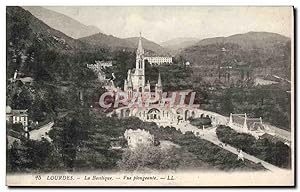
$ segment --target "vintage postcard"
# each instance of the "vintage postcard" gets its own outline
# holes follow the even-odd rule
[[[294,10],[292,6],[280,7],[212,7],[190,6],[54,6],[7,6],[6,11],[6,134],[7,141],[6,186],[103,186],[120,187],[124,186],[165,187],[183,186],[190,187],[245,186],[295,186],[295,163],[294,48]]]

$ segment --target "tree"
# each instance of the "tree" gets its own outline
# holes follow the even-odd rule
[[[50,131],[49,135],[53,140],[54,144],[57,148],[62,157],[62,161],[65,167],[72,170],[74,168],[74,164],[78,150],[78,148],[82,145],[84,140],[88,138],[89,134],[90,126],[89,118],[87,112],[88,111],[77,111],[63,118],[57,123],[57,127]]]
[[[144,146],[142,145],[138,147],[133,149],[128,149],[123,153],[122,158],[118,163],[119,168],[122,170],[139,171],[147,169],[154,169],[158,170],[165,169],[171,169],[175,170],[179,165],[180,164],[180,160],[178,152],[175,148],[168,149],[164,150],[159,147],[161,146]]]
[[[211,119],[208,117],[201,117],[199,118],[189,118],[191,124],[201,129],[204,127],[202,126],[211,126]]]
[[[250,154],[254,155],[261,159],[277,166],[286,168],[290,167],[291,151],[289,147],[280,141],[276,141],[275,143],[271,142],[268,138],[264,138],[256,140],[254,136],[248,134],[242,133],[238,133],[234,130],[229,127],[225,126],[218,126],[216,133],[220,141],[227,143]]]
[[[28,170],[43,171],[53,170],[54,168],[58,166],[56,157],[54,149],[52,143],[44,139],[40,141],[26,140],[21,140],[21,143],[15,142],[12,144],[11,148],[8,149],[7,154],[7,164],[9,172],[15,172]]]
[[[111,169],[116,167],[116,163],[120,158],[121,152],[110,150],[111,140],[113,138],[119,138],[124,132],[123,126],[116,119],[107,117],[97,117],[95,113],[87,108],[77,108],[74,112],[69,114],[65,117],[56,122],[56,126],[49,133],[50,138],[53,139],[53,143],[60,155],[65,169],[70,170],[76,170],[80,169],[84,170],[99,169]]]
[[[12,97],[12,108],[15,109],[28,109],[31,105],[33,101],[33,96],[29,89],[28,89],[24,86],[20,88],[20,92],[19,93],[15,93]]]
[[[114,54],[114,59],[116,62],[115,66],[113,67],[114,75],[119,78],[115,79],[115,85],[121,87],[123,86],[124,80],[125,79],[127,78],[127,73],[129,69],[135,68],[135,54],[134,52],[122,51],[116,51]]]
[[[235,111],[234,110],[234,109],[232,101],[232,96],[233,98],[232,94],[231,89],[226,89],[223,97],[221,105],[222,109],[222,110],[225,114],[229,114]]]
[[[16,131],[20,133],[24,133],[23,124],[21,123],[15,123],[17,124],[12,124],[12,128],[15,132]]]

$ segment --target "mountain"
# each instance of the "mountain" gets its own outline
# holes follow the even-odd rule
[[[212,67],[220,65],[228,65],[232,66],[237,65],[246,65],[256,70],[256,74],[264,75],[263,73],[275,74],[283,77],[290,78],[291,54],[291,43],[290,38],[275,33],[263,32],[247,32],[249,33],[233,35],[228,37],[220,37],[204,39],[191,46],[187,47],[179,52],[176,57],[190,62],[193,66]]]
[[[95,46],[109,48],[133,48],[133,45],[129,42],[125,40],[111,35],[107,35],[102,33],[98,33],[93,35],[81,38],[79,40],[83,42],[88,43]]]
[[[75,66],[83,62],[90,62],[101,55],[101,57],[105,57],[109,54],[104,50],[96,49],[90,45],[72,38],[57,30],[53,29],[40,20],[35,17],[29,12],[20,7],[8,6],[6,9],[6,31],[7,55],[6,59],[7,67],[7,76],[8,78],[12,77],[16,69],[23,74],[28,75],[36,79],[40,79],[49,80],[67,78],[71,77],[73,71],[82,71],[82,69],[74,70]]]
[[[91,45],[99,47],[108,48],[113,49],[111,50],[122,49],[126,49],[135,50],[137,47],[138,41],[138,37],[126,38],[124,39],[116,37],[111,35],[107,35],[102,33],[97,33],[97,34],[86,37],[85,37],[78,39],[85,43],[89,43]],[[168,54],[167,50],[164,49],[164,48],[157,44],[144,38],[142,38],[143,49],[144,48],[148,54],[163,55],[164,55]]]
[[[58,30],[71,37],[77,39],[83,37],[92,35],[101,32],[101,30],[94,26],[88,26],[83,24],[78,21],[71,18],[65,15],[45,8],[37,6],[24,6],[23,8],[45,23],[52,28]]]
[[[146,50],[149,50],[154,52],[158,54],[163,56],[168,55],[168,51],[160,45],[144,38],[142,38],[142,42],[143,46]],[[125,38],[125,40],[131,43],[131,45],[132,43],[135,49],[138,45],[138,43],[139,37],[132,37],[130,38]]]
[[[79,41],[72,38],[57,30],[53,29],[35,17],[29,12],[20,7],[7,7],[6,13],[7,15],[7,42],[14,43],[20,43],[21,41],[28,47],[34,43],[38,43],[42,46],[51,49],[57,49],[68,50],[82,48],[86,47],[86,45]],[[20,42],[14,42],[18,40]]]
[[[249,49],[260,48],[265,49],[272,48],[274,45],[284,43],[290,40],[290,38],[275,33],[263,32],[247,32],[249,33],[242,34],[238,34],[227,37],[219,37],[203,39],[196,44],[196,46],[202,46],[210,44],[221,44],[230,43],[237,44],[242,47],[241,48],[245,49]]]
[[[160,44],[161,46],[165,48],[170,50],[175,53],[187,47],[191,46],[195,44],[200,40],[196,38],[181,37],[179,38],[172,39],[161,43]]]
[[[136,49],[138,41],[138,37],[135,37],[123,39],[102,33],[97,27],[93,26],[87,26],[65,15],[42,7],[34,6],[24,6],[23,8],[28,11],[37,18],[42,21],[50,27],[59,31],[75,39],[80,39],[81,42],[84,42],[94,46],[103,48],[120,49],[126,48],[131,49]],[[142,40],[144,48],[149,51],[150,54],[154,53],[162,55],[166,55],[168,52],[161,46],[144,38]]]

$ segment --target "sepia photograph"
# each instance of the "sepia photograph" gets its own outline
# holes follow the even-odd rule
[[[290,6],[6,6],[6,186],[18,186],[149,187],[245,187],[279,186],[295,187],[295,97],[294,28],[294,7]]]

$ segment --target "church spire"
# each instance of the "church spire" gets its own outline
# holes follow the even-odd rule
[[[160,87],[162,87],[161,77],[160,73],[159,73],[157,86]]]
[[[159,72],[158,81],[155,87],[155,93],[161,96],[162,92],[162,85],[160,73]]]
[[[144,54],[144,51],[142,45],[142,40],[141,31],[140,33],[139,42],[138,43],[137,54],[140,55]]]

